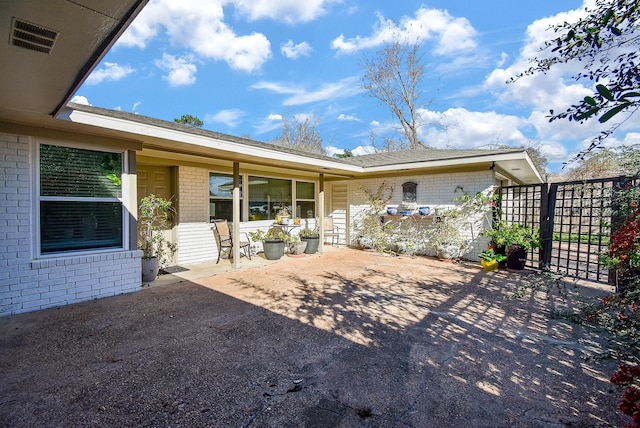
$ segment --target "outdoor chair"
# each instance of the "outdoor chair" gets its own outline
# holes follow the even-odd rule
[[[212,222],[213,225],[212,230],[214,234],[218,248],[218,257],[216,263],[217,265],[224,250],[228,251],[229,258],[232,258],[233,252],[233,241],[231,232],[227,220],[221,219],[217,219]],[[242,232],[245,239],[239,242],[239,247],[241,251],[241,257],[243,254],[251,260],[251,242],[246,232]]]
[[[327,238],[331,238],[331,244],[339,244],[339,228],[333,224],[333,217],[327,217],[323,219],[323,231],[325,242],[327,241]]]

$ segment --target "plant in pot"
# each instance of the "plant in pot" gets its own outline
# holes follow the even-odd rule
[[[289,246],[289,250],[291,255],[303,255],[305,250],[307,246],[307,241],[302,241],[298,235],[287,235],[286,241]]]
[[[483,231],[482,235],[489,237],[496,247],[505,247],[507,255],[507,268],[516,271],[524,270],[528,251],[533,249],[537,249],[541,247],[540,230],[516,223],[509,224],[505,221],[501,221],[496,224],[493,229]]]
[[[273,227],[266,231],[261,229],[248,233],[253,241],[261,241],[262,243],[264,255],[267,260],[278,260],[283,256],[285,243],[285,234],[279,227]]]
[[[469,242],[460,235],[459,228],[451,221],[444,220],[437,223],[431,230],[430,236],[428,238],[431,245],[435,250],[438,258],[442,260],[458,260],[469,251]]]
[[[138,234],[138,248],[143,251],[142,262],[142,282],[150,282],[156,279],[159,269],[167,265],[177,248],[176,244],[169,241],[165,235],[165,231],[171,228],[171,223],[170,216],[174,211],[171,201],[155,195],[151,194],[141,199],[139,207]]]
[[[506,256],[502,254],[496,253],[493,248],[489,248],[479,253],[479,256],[483,269],[487,271],[493,271],[498,269],[500,263],[507,260]]]
[[[313,254],[317,252],[319,244],[319,232],[317,228],[312,229],[308,227],[306,227],[300,230],[299,236],[301,240],[307,243],[304,253],[309,254]]]

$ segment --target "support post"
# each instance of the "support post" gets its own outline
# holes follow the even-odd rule
[[[233,192],[232,201],[233,205],[232,212],[233,219],[232,232],[232,241],[234,244],[232,249],[233,261],[232,267],[239,268],[240,252],[240,245],[239,247],[240,239],[240,183],[239,162],[233,162]]]
[[[318,197],[319,201],[318,206],[319,204],[318,222],[319,224],[317,225],[319,232],[319,249],[320,253],[324,253],[324,230],[323,230],[325,206],[324,180],[324,174],[321,173],[319,176],[319,193]]]

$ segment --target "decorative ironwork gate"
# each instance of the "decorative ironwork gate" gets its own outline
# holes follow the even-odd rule
[[[498,216],[510,223],[518,223],[535,228],[541,228],[542,246],[539,252],[529,251],[526,266],[564,273],[568,276],[605,283],[610,282],[609,270],[603,269],[599,263],[599,255],[607,250],[611,233],[611,225],[615,220],[615,212],[612,201],[615,191],[628,181],[627,177],[612,178],[547,184],[503,187],[499,189],[501,204]]]

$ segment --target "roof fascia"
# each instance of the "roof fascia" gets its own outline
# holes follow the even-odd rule
[[[496,162],[511,160],[525,159],[525,154],[527,159],[529,157],[524,151],[517,152],[498,154],[492,154],[471,156],[463,158],[453,158],[438,160],[387,165],[371,167],[364,167],[365,173],[371,173],[388,172],[400,170],[422,169],[426,167],[450,167],[477,163]],[[529,164],[532,164],[529,158]]]

